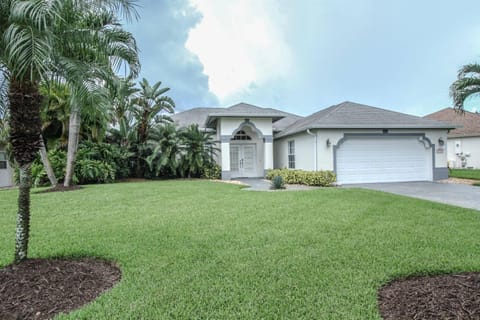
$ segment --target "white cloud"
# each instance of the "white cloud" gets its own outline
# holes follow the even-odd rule
[[[286,76],[290,68],[291,62],[290,50],[283,36],[278,4],[275,0],[260,1],[252,0],[236,1],[214,0],[191,0],[192,4],[202,13],[203,19],[195,28],[190,31],[186,46],[191,51],[198,56],[204,67],[204,71],[209,77],[209,89],[220,98],[221,102],[238,92],[247,91],[252,87],[260,86],[268,81]]]

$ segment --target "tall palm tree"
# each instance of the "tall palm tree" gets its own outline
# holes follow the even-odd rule
[[[149,134],[149,129],[155,124],[165,122],[165,117],[162,113],[164,112],[173,113],[175,106],[174,102],[170,97],[163,95],[171,89],[167,88],[161,88],[161,82],[158,82],[151,86],[145,77],[140,82],[140,91],[137,98],[133,100],[134,106],[133,112],[136,119],[138,152],[137,165],[137,177],[142,178],[145,172],[145,167],[142,158],[141,152],[144,148]]]
[[[458,76],[456,81],[450,86],[450,94],[453,99],[454,104],[454,108],[460,111],[464,111],[464,104],[467,98],[480,94],[480,64],[472,63],[461,67],[458,72]]]
[[[51,45],[53,41],[52,27],[63,2],[59,0],[46,1],[36,0],[7,0],[0,2],[0,64],[3,74],[8,80],[8,96],[10,135],[13,155],[19,166],[19,195],[16,234],[15,254],[14,261],[18,263],[27,257],[29,233],[30,207],[30,168],[38,150],[41,130],[40,113],[41,96],[39,90],[39,83],[46,73],[52,56]]]
[[[138,51],[135,40],[132,34],[123,30],[117,17],[110,7],[98,6],[95,11],[82,10],[74,16],[69,16],[68,21],[61,21],[57,27],[60,41],[58,47],[58,51],[63,52],[61,56],[68,58],[60,61],[62,65],[68,65],[73,61],[83,69],[82,75],[77,73],[77,67],[72,74],[69,68],[65,68],[65,78],[78,78],[84,81],[75,81],[72,87],[71,105],[67,159],[67,166],[64,184],[65,188],[71,185],[73,175],[76,153],[78,148],[79,140],[82,107],[89,105],[106,110],[109,104],[108,93],[104,85],[116,80],[114,71],[119,69],[124,63],[128,64],[131,75],[137,76],[140,66],[138,58]],[[130,0],[124,0],[122,4],[129,10],[134,10]],[[72,29],[82,31],[72,34]]]
[[[1,0],[0,5],[0,70],[8,80],[8,95],[10,138],[13,155],[19,166],[19,194],[14,261],[18,263],[27,258],[30,222],[30,168],[38,150],[40,143],[39,139],[41,132],[40,107],[42,98],[39,89],[39,83],[43,80],[47,80],[53,74],[61,74],[68,83],[81,83],[84,77],[85,68],[75,61],[68,55],[63,55],[67,50],[59,52],[60,41],[65,40],[58,36],[58,26],[72,16],[83,15],[87,12],[99,12],[104,11],[115,12],[119,10],[129,16],[137,13],[133,10],[134,0]],[[66,46],[80,42],[85,34],[85,26],[77,26],[68,29],[72,34],[72,42],[62,44]]]

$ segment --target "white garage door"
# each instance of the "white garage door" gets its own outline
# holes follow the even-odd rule
[[[378,138],[352,137],[345,140],[339,147],[336,152],[337,166],[337,180],[339,184],[357,183],[384,182],[421,181],[432,180],[432,147],[426,148],[424,144],[418,140],[418,137],[386,137]]]

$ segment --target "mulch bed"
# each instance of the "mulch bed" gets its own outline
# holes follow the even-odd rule
[[[383,319],[480,319],[480,273],[466,273],[434,276],[414,277],[396,280],[386,285],[379,290],[379,308]]]
[[[81,189],[81,186],[77,185],[74,185],[67,187],[64,186],[60,184],[55,187],[54,187],[44,190],[38,193],[60,192],[72,191]]]
[[[0,270],[0,319],[6,320],[13,319],[49,319],[60,313],[66,313],[80,307],[93,300],[106,290],[112,288],[121,278],[121,272],[119,268],[110,262],[87,258],[78,260],[44,259],[29,259],[17,265],[10,265]]]

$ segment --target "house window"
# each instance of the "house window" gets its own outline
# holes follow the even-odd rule
[[[231,140],[252,140],[250,136],[244,131],[243,130],[239,130],[234,136]]]
[[[7,169],[7,157],[5,152],[0,152],[0,169]]]
[[[293,140],[289,141],[288,142],[288,168],[291,169],[295,169],[295,141]]]

